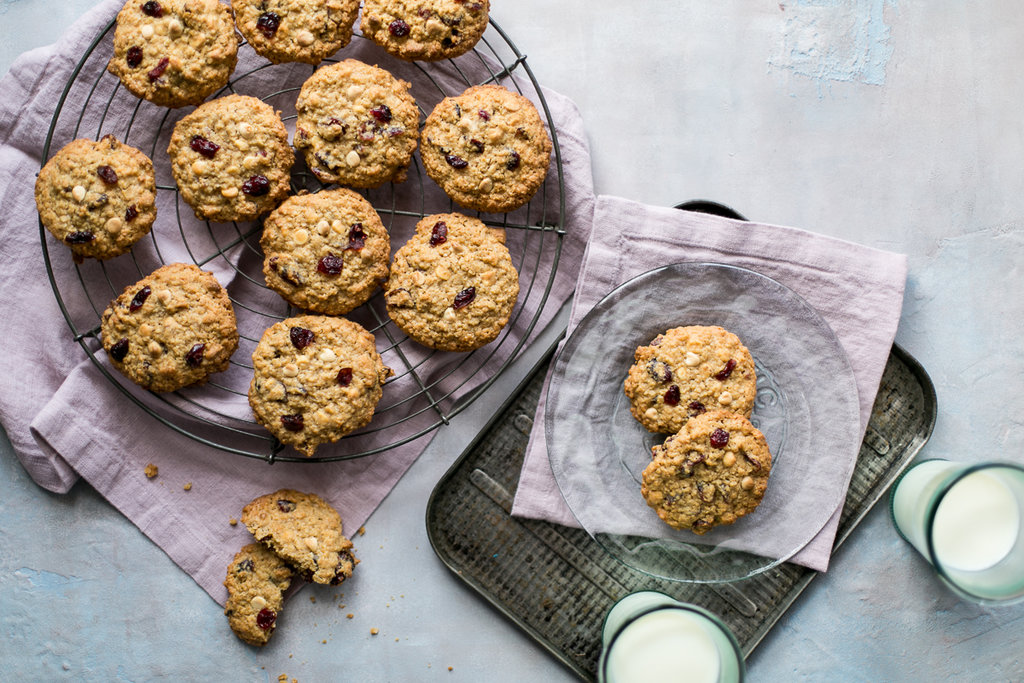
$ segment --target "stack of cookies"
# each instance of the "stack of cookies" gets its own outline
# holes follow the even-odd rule
[[[736,335],[718,326],[692,326],[672,328],[638,349],[624,385],[633,416],[651,432],[672,434],[663,443],[652,448],[653,460],[643,471],[641,493],[665,524],[703,535],[716,526],[731,524],[758,507],[766,490],[772,460],[765,438],[750,421],[756,394],[756,372],[751,354]]]

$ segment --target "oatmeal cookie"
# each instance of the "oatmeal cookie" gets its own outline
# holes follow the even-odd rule
[[[276,207],[288,193],[294,154],[288,143],[287,132],[277,112],[269,105],[254,97],[238,95],[229,95],[203,104],[175,125],[168,149],[172,164],[172,171],[183,198],[193,209],[198,218],[216,221],[243,221],[255,219]]]
[[[372,188],[389,181],[403,182],[417,142],[419,112],[409,91],[410,83],[395,78],[388,71],[351,59],[320,68],[303,83],[296,105],[297,116],[294,146],[304,154],[309,170],[321,181],[359,188]]]
[[[257,53],[274,63],[291,62],[303,62],[315,65],[349,43],[359,8],[359,0],[232,0],[232,7],[238,29]]]
[[[697,534],[704,534],[717,525],[727,525],[752,512],[760,503],[767,487],[772,460],[765,438],[744,416],[722,410],[712,410],[690,419],[681,431],[652,449],[653,459],[643,472],[641,492],[647,503],[666,524],[678,529],[689,529]]]
[[[360,28],[364,35],[396,57],[411,61],[416,60],[433,61],[457,57],[471,50],[480,39],[488,25],[489,0],[365,0]]]
[[[294,567],[305,580],[323,584],[337,585],[350,577],[357,562],[353,554],[353,544],[343,533],[343,524],[340,516],[325,500],[314,494],[287,489],[282,489],[253,500],[243,510],[241,519],[254,537]]]
[[[156,192],[153,163],[144,153],[108,135],[97,142],[86,139],[74,140],[58,151],[42,168],[35,183],[35,200],[41,221],[51,234],[70,248],[76,260],[85,258],[108,259],[126,252],[142,237],[149,233],[156,216]]]
[[[504,231],[487,227],[478,219],[455,213],[426,216],[417,224],[415,234],[395,255],[385,295],[387,312],[397,326],[416,341],[428,347],[449,351],[469,351],[493,341],[508,322],[519,292],[518,275],[504,242]]]
[[[238,346],[236,320],[229,297],[213,275],[191,264],[174,263],[164,266],[126,289],[103,313],[101,326],[102,342],[114,366],[132,381],[147,389],[157,392],[174,391],[188,385],[204,383],[212,373],[226,371],[231,356]]]
[[[296,307],[310,311],[332,315],[344,314],[364,303],[387,280],[390,251],[389,235],[373,207],[363,197],[351,190],[338,188],[289,198],[265,219],[261,243],[265,257],[263,271],[268,285]]]
[[[237,41],[230,7],[215,0],[128,0],[117,16],[114,38],[114,52],[106,69],[116,76],[132,94],[162,106],[177,107],[199,103],[227,84],[237,61]]]
[[[292,571],[284,561],[269,549],[259,543],[252,543],[242,548],[234,557],[228,567],[224,585],[228,592],[224,613],[228,618],[230,627],[241,640],[254,646],[263,646],[268,642],[275,629],[277,619],[283,607],[283,594],[291,584]]]
[[[427,118],[421,134],[421,154],[426,172],[450,197],[464,207],[480,211],[498,213],[510,211],[526,203],[540,188],[548,171],[552,143],[534,105],[526,98],[499,85],[484,85],[470,88],[460,95],[443,99]]]
[[[343,318],[308,315],[285,319],[266,330],[253,354],[254,375],[249,388],[249,402],[257,421],[281,441],[310,457],[320,444],[336,441],[344,435],[369,423],[382,393],[382,385],[392,373],[384,364],[376,350],[373,335],[357,324]]]
[[[637,348],[634,362],[623,385],[633,416],[651,432],[676,433],[691,417],[712,409],[725,409],[750,417],[756,394],[756,376],[754,362],[749,352],[736,335],[718,326],[690,326],[674,328],[659,335],[647,345]]]

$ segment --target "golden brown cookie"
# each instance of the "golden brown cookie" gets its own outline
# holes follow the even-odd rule
[[[77,139],[64,146],[44,166],[36,179],[35,198],[41,221],[51,234],[69,247],[77,260],[87,257],[102,259],[112,258],[126,252],[142,237],[149,233],[156,216],[156,188],[152,161],[142,152],[108,135],[97,142],[86,139]]]
[[[457,97],[447,97],[436,106],[425,122],[421,135],[421,154],[426,172],[450,197],[464,207],[481,211],[498,213],[510,211],[526,203],[540,188],[548,171],[552,143],[534,105],[526,98],[497,85],[473,86]]]
[[[312,456],[319,445],[335,441],[370,422],[382,393],[382,385],[392,373],[383,363],[376,349],[373,335],[357,324],[343,318],[307,315],[282,320],[266,330],[253,354],[254,376],[249,388],[249,402],[257,421],[281,441],[308,456]]]
[[[400,59],[432,61],[456,57],[470,51],[482,36],[488,25],[489,1],[483,0],[365,0],[360,27],[362,34]]]
[[[691,417],[713,409],[725,409],[750,417],[756,394],[756,376],[754,362],[749,352],[736,335],[718,326],[688,326],[671,329],[635,351],[635,364],[630,367],[624,386],[633,416],[651,432],[676,433]]]
[[[353,543],[344,535],[341,517],[326,501],[314,494],[287,489],[283,489],[260,497],[245,505],[241,519],[254,537],[295,568],[305,580],[323,584],[338,585],[353,574],[354,565],[358,563],[353,554]]]
[[[387,280],[390,251],[390,236],[370,203],[352,190],[339,188],[289,198],[265,219],[261,243],[265,257],[263,271],[268,285],[296,307],[310,311],[333,315],[345,314],[363,303]]]
[[[641,492],[647,503],[666,524],[678,529],[689,529],[697,534],[704,534],[715,526],[732,524],[739,518],[752,512],[760,503],[767,487],[772,461],[765,437],[743,416],[723,410],[712,410],[690,419],[679,433],[669,437],[664,444],[652,448],[653,460],[643,471]]]
[[[128,0],[117,16],[114,38],[114,53],[107,66],[108,71],[117,76],[131,93],[162,106],[177,107],[199,103],[227,84],[237,61],[237,42],[230,7],[215,0]]]
[[[297,116],[294,146],[304,154],[309,169],[320,181],[360,188],[372,188],[389,181],[403,182],[417,142],[419,112],[409,91],[410,83],[395,78],[388,71],[350,59],[341,62],[320,68],[303,83],[296,105]]]
[[[176,124],[168,148],[174,176],[183,199],[191,206],[198,218],[216,221],[243,221],[255,219],[276,207],[288,194],[294,154],[288,143],[287,131],[278,114],[271,106],[254,97],[230,94],[203,104]]]
[[[242,548],[234,557],[228,567],[224,585],[228,592],[224,613],[228,617],[229,625],[241,640],[254,646],[263,646],[268,642],[275,629],[277,621],[283,606],[283,594],[291,584],[292,571],[284,561],[269,549],[259,543],[252,543]]]
[[[349,43],[359,8],[359,0],[231,0],[237,28],[257,53],[274,63],[297,62],[317,64]]]
[[[416,341],[428,347],[449,351],[469,351],[493,341],[508,322],[519,292],[518,275],[504,242],[504,231],[486,227],[480,220],[461,214],[454,213],[427,216],[418,223],[415,234],[395,255],[385,297],[387,312],[397,326]]]
[[[213,275],[191,264],[174,263],[164,266],[126,289],[103,313],[101,326],[102,342],[114,366],[132,381],[151,391],[166,392],[205,382],[211,374],[226,370],[238,343],[235,315],[228,295]]]

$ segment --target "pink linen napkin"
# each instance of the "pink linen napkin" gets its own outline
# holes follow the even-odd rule
[[[0,419],[26,471],[42,488],[66,493],[80,475],[130,519],[220,603],[226,596],[221,584],[230,557],[251,538],[242,525],[228,524],[253,497],[284,487],[318,492],[339,509],[349,535],[359,528],[430,441],[428,437],[413,438],[437,419],[433,411],[400,414],[407,419],[388,434],[373,433],[322,448],[323,454],[342,453],[357,443],[362,450],[411,438],[407,443],[368,457],[335,463],[277,463],[272,466],[204,445],[154,420],[113,385],[73,339],[47,279],[32,191],[51,117],[76,64],[122,5],[122,0],[106,0],[87,13],[53,46],[23,54],[0,83],[0,194],[5,209],[0,217],[0,298],[3,302],[4,334],[0,336]],[[74,138],[131,130],[128,141],[152,156],[157,168],[158,214],[153,237],[142,240],[131,253],[101,264],[89,260],[77,270],[64,246],[45,235],[55,277],[69,314],[84,331],[97,322],[102,304],[162,262],[199,260],[226,286],[236,304],[265,305],[285,316],[288,307],[262,288],[258,236],[216,253],[237,230],[231,224],[215,224],[208,230],[175,195],[166,157],[166,141],[174,122],[192,109],[167,110],[133,98],[103,69],[111,51],[112,32],[103,37],[68,93],[49,154]],[[452,368],[452,355],[427,353],[410,343],[401,345],[422,377],[447,396],[446,409],[493,376],[502,363],[541,331],[572,292],[590,227],[593,201],[589,154],[580,115],[571,101],[546,89],[543,93],[555,126],[564,176],[561,193],[554,172],[529,209],[531,219],[555,220],[561,199],[565,206],[564,238],[557,269],[552,269],[554,237],[527,241],[524,231],[508,230],[508,244],[522,276],[522,291],[506,335],[480,351],[471,377],[465,368]],[[212,380],[238,391],[221,393],[202,387],[159,399],[134,388],[109,367],[96,339],[89,342],[103,364],[135,397],[163,414],[190,401],[217,412],[214,424],[251,418],[245,397],[251,348],[274,319],[240,315],[242,342],[231,369]],[[337,55],[377,64],[414,83],[413,96],[428,113],[441,92],[461,92],[467,79],[479,83],[493,75],[494,65],[473,55],[428,67],[436,85],[426,85],[418,66],[394,60],[367,41],[357,38]],[[235,84],[237,93],[260,95],[283,83],[293,87],[271,101],[287,118],[309,66],[281,65],[258,70]],[[450,204],[425,175],[420,181],[411,178],[396,188],[393,201],[399,209],[449,210]],[[399,215],[391,225],[393,251],[410,235],[415,218]],[[398,404],[411,378],[398,378],[386,387],[382,403]],[[236,75],[268,63],[243,46]],[[400,372],[403,364],[385,338],[377,337],[387,363]],[[170,412],[199,435],[217,427]],[[530,84],[503,77],[498,81],[532,95]],[[369,196],[376,206],[393,199],[385,189]],[[159,466],[159,476],[150,480],[142,473],[149,462]],[[351,316],[369,326],[374,323],[364,310]],[[551,292],[541,304],[549,275]],[[513,223],[525,212],[509,215]],[[253,226],[239,225],[242,235]]]
[[[861,438],[865,430],[898,324],[907,270],[906,257],[797,229],[730,219],[667,208],[649,206],[614,197],[598,196],[592,234],[584,259],[570,316],[570,332],[601,298],[621,283],[656,267],[684,261],[720,263],[747,268],[773,279],[797,292],[829,323],[845,351],[854,373],[859,397]],[[514,516],[546,520],[570,526],[579,526],[562,498],[549,463],[543,427],[534,429],[528,446],[512,512]],[[820,571],[826,571],[841,511],[840,504],[818,534],[790,560]],[[839,468],[848,468],[858,453],[859,442],[850,444],[846,452],[827,454]],[[538,428],[544,424],[547,383],[534,419]],[[843,500],[848,479],[838,483],[843,490],[830,492],[832,500]]]

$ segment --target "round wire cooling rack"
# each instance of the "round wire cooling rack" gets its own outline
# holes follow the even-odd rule
[[[474,214],[490,226],[503,228],[520,280],[520,294],[508,325],[495,342],[465,354],[429,350],[412,341],[389,320],[381,291],[347,316],[374,333],[384,362],[394,370],[370,425],[323,447],[312,459],[293,453],[253,420],[247,401],[252,352],[266,327],[297,313],[262,280],[261,223],[212,223],[195,219],[173,181],[165,148],[174,124],[186,111],[161,108],[132,96],[104,68],[112,52],[113,19],[91,43],[69,77],[52,118],[43,149],[43,160],[72,139],[110,134],[150,155],[156,172],[158,215],[152,231],[126,254],[110,260],[75,263],[63,245],[50,250],[51,237],[40,222],[39,231],[48,278],[72,334],[101,375],[142,410],[167,427],[198,442],[220,450],[269,462],[324,462],[351,459],[387,451],[426,435],[446,423],[478,398],[519,355],[540,320],[553,285],[565,235],[564,177],[556,125],[536,78],[509,36],[493,22],[474,50],[454,60],[426,64],[397,61],[356,32],[351,43],[324,64],[350,57],[378,65],[411,83],[422,121],[438,101],[474,85],[497,82],[538,102],[553,143],[553,163],[546,182],[526,206],[507,214]],[[99,340],[101,313],[122,290],[166,262],[191,262],[214,273],[227,288],[238,320],[240,342],[227,371],[213,376],[206,384],[163,395],[141,390],[109,365]],[[416,220],[433,213],[461,210],[424,173],[417,153],[404,183],[362,191],[388,228],[394,250],[410,236]],[[276,108],[293,134],[295,114],[294,103],[302,83],[317,68],[301,64],[271,65],[240,41],[238,68],[220,94],[253,94]],[[292,192],[316,192],[324,187],[299,159],[292,172]]]

